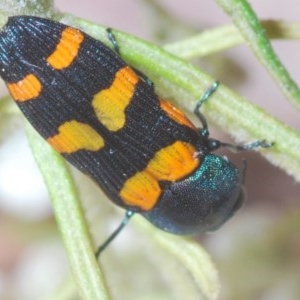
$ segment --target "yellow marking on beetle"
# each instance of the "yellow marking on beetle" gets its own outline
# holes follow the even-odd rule
[[[56,48],[52,54],[47,58],[47,61],[53,68],[58,70],[69,67],[76,57],[77,57],[80,45],[84,39],[84,35],[80,31],[74,28],[68,27],[63,30],[61,38]]]
[[[152,209],[158,201],[162,191],[159,184],[159,181],[175,181],[187,176],[195,170],[200,165],[200,160],[195,156],[196,150],[191,144],[177,140],[175,143],[158,151],[150,161],[147,166],[143,171],[137,173],[128,179],[123,186],[120,192],[120,195],[126,205],[138,207],[144,211]]]
[[[175,181],[187,176],[191,173],[198,167],[200,162],[199,158],[195,156],[196,150],[192,145],[186,142],[180,141],[176,141],[176,142],[158,151],[151,160],[146,167],[146,171],[153,175],[157,180]]]
[[[97,151],[101,149],[104,145],[104,140],[90,125],[73,120],[63,123],[58,129],[58,134],[54,136],[47,139],[47,140],[58,152],[63,153],[72,153],[81,150]]]
[[[8,83],[7,86],[11,94],[15,101],[23,102],[26,101],[31,100],[38,97],[42,89],[42,85],[36,76],[32,74],[28,74],[21,80],[15,83]]]
[[[160,101],[160,106],[165,112],[168,116],[176,122],[182,125],[184,125],[191,128],[192,129],[196,130],[196,128],[191,122],[179,109],[174,106],[169,102],[162,99]]]
[[[152,175],[145,171],[137,173],[128,179],[123,186],[122,190],[120,192],[120,196],[127,205],[137,207],[145,211],[152,209],[156,203],[161,193],[161,189],[157,181]]]
[[[111,131],[116,131],[120,129],[124,126],[126,118],[125,111],[126,108],[130,102],[134,94],[135,88],[140,78],[137,75],[130,67],[127,66],[117,71],[114,80],[109,88],[99,91],[94,97],[92,103],[94,109],[97,117],[104,126]]]

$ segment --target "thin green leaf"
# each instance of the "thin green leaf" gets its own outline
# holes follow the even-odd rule
[[[250,47],[259,60],[265,67],[277,83],[280,88],[285,95],[295,106],[300,111],[300,90],[276,55],[268,39],[265,31],[255,13],[247,1],[243,0],[217,0],[218,3],[231,18],[233,22],[237,27],[248,43]]]
[[[165,45],[164,49],[182,58],[189,59],[197,57],[200,57],[225,50],[246,42],[244,38],[239,31],[234,25],[226,25],[215,28],[206,30],[201,33],[191,37],[174,43]],[[300,24],[295,22],[275,21],[271,21],[261,21],[262,26],[266,31],[268,37],[274,39],[300,39]]]
[[[36,132],[32,127],[27,125],[27,133],[32,151],[42,173],[51,198],[56,219],[67,251],[74,277],[81,295],[83,299],[109,299],[106,289],[103,277],[99,268],[99,265],[95,257],[93,246],[90,239],[83,213],[72,178],[63,158],[50,147]]]

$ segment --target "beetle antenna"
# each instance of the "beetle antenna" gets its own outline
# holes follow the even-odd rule
[[[248,151],[254,150],[258,148],[269,148],[273,146],[274,144],[275,143],[270,143],[265,140],[258,140],[251,143],[240,145],[236,145],[234,144],[221,142],[221,146],[228,149],[233,152],[237,152]]]

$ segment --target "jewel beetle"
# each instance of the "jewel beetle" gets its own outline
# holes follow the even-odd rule
[[[28,120],[46,141],[52,145],[66,160],[95,181],[111,201],[127,210],[126,217],[120,226],[98,250],[98,255],[121,229],[134,213],[139,213],[157,227],[168,232],[181,235],[198,233],[217,229],[240,207],[244,199],[243,178],[236,166],[225,157],[216,155],[212,152],[222,146],[243,150],[270,146],[264,140],[242,146],[236,146],[220,142],[210,137],[205,117],[200,111],[201,104],[215,91],[217,84],[213,85],[198,103],[195,112],[203,127],[199,129],[176,107],[156,94],[153,86],[145,76],[124,62],[118,53],[80,30],[61,23],[38,17],[28,16],[11,16],[0,32],[0,75],[5,82],[12,97]],[[109,35],[117,51],[117,44],[110,30]]]

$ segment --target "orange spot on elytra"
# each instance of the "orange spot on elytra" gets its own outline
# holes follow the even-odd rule
[[[133,206],[137,207],[145,211],[151,209],[156,203],[161,193],[161,189],[159,185],[157,180],[150,174],[145,171],[137,173],[127,180],[123,186],[122,190],[120,192],[120,197],[125,201],[126,205]]]
[[[111,131],[116,131],[120,129],[124,126],[126,118],[125,110],[134,94],[135,87],[140,78],[136,74],[130,67],[127,66],[117,71],[114,79],[110,87],[102,90],[97,93],[92,100],[92,104],[95,112],[97,116],[100,121],[105,127]]]
[[[158,201],[162,191],[159,184],[159,181],[169,181],[173,182],[185,177],[192,173],[200,164],[199,158],[195,156],[196,150],[194,146],[186,142],[181,141],[177,141],[172,144],[158,151],[150,161],[144,170],[135,174],[125,182],[120,192],[120,196],[127,205],[137,207],[144,211],[152,209]]]
[[[160,101],[160,105],[161,107],[169,117],[179,124],[187,126],[191,128],[192,129],[196,130],[195,126],[191,123],[191,122],[184,114],[184,113],[174,106],[169,102],[162,99]]]
[[[55,69],[60,69],[67,68],[74,60],[77,57],[80,45],[84,39],[84,35],[80,31],[74,28],[68,27],[63,30],[61,38],[54,52],[47,58],[47,62]]]
[[[41,92],[42,86],[40,82],[36,76],[32,74],[28,74],[30,75],[27,75],[21,80],[15,83],[11,83],[7,84],[7,86],[11,94],[15,101],[19,101],[22,102],[26,101],[31,100],[39,96],[40,92]]]
[[[195,147],[190,144],[186,142],[180,141],[176,141],[176,142],[158,151],[147,165],[146,170],[159,180],[175,181],[185,177],[190,174],[198,167],[200,162],[199,158],[195,155],[196,151]]]
[[[61,153],[72,153],[81,150],[97,151],[101,149],[104,145],[104,140],[90,125],[73,120],[63,123],[58,129],[58,134],[47,139],[48,142],[52,145],[54,149]]]

